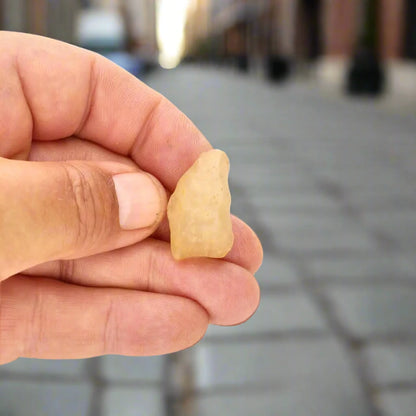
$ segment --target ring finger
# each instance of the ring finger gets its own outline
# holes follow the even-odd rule
[[[62,262],[50,262],[28,270],[25,274],[33,276],[46,276],[79,285],[102,287],[108,287],[132,289],[186,297],[194,300],[204,307],[209,314],[211,323],[223,325],[233,325],[243,322],[253,314],[259,303],[259,289],[258,284],[253,275],[240,266],[222,260],[212,259],[191,259],[178,262],[171,257],[169,244],[160,240],[148,239],[135,245],[110,252],[104,253],[86,258]]]

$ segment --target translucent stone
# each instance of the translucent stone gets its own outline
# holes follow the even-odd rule
[[[230,250],[234,241],[230,213],[231,197],[228,184],[229,164],[229,159],[223,151],[215,149],[202,153],[195,163],[185,172],[178,182],[176,188],[169,201],[167,211],[171,234],[171,248],[173,257],[178,260],[193,257],[202,257],[223,258]]]

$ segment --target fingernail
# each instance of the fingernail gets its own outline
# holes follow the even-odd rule
[[[154,225],[161,213],[161,198],[157,186],[147,174],[141,173],[126,173],[113,176],[114,183],[119,206],[119,221],[122,229],[129,230],[148,227]]]

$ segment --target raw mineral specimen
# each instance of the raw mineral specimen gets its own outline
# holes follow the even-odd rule
[[[222,258],[229,252],[233,244],[233,234],[230,213],[231,197],[228,184],[229,160],[227,156],[223,151],[215,149],[201,154],[197,160],[184,174],[178,182],[176,188],[169,201],[167,211],[171,234],[171,250],[174,258],[178,260],[193,257],[203,257]]]

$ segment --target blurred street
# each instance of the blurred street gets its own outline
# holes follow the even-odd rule
[[[368,102],[349,101],[334,97],[322,97],[311,85],[293,84],[280,88],[230,72],[221,74],[216,69],[187,68],[155,75],[150,81],[151,86],[165,94],[187,114],[216,146],[225,150],[231,158],[232,211],[250,224],[261,238],[265,251],[264,264],[257,275],[262,288],[262,300],[256,315],[244,325],[232,328],[211,327],[205,340],[187,353],[192,364],[193,380],[190,403],[192,415],[366,416],[409,416],[415,414],[416,404],[416,194],[415,141],[416,121],[414,117],[387,113]]]
[[[416,407],[416,137],[416,118],[412,115],[379,107],[371,101],[359,101],[323,94],[312,85],[299,82],[279,86],[229,70],[187,65],[171,71],[152,72],[145,81],[173,101],[204,133],[214,146],[227,151],[231,161],[232,211],[252,226],[264,244],[264,263],[257,275],[262,289],[262,300],[256,315],[245,324],[230,328],[210,327],[206,338],[196,346],[184,352],[164,357],[141,358],[109,357],[75,361],[46,361],[22,360],[0,367],[0,416],[112,415],[253,416],[414,416]]]

